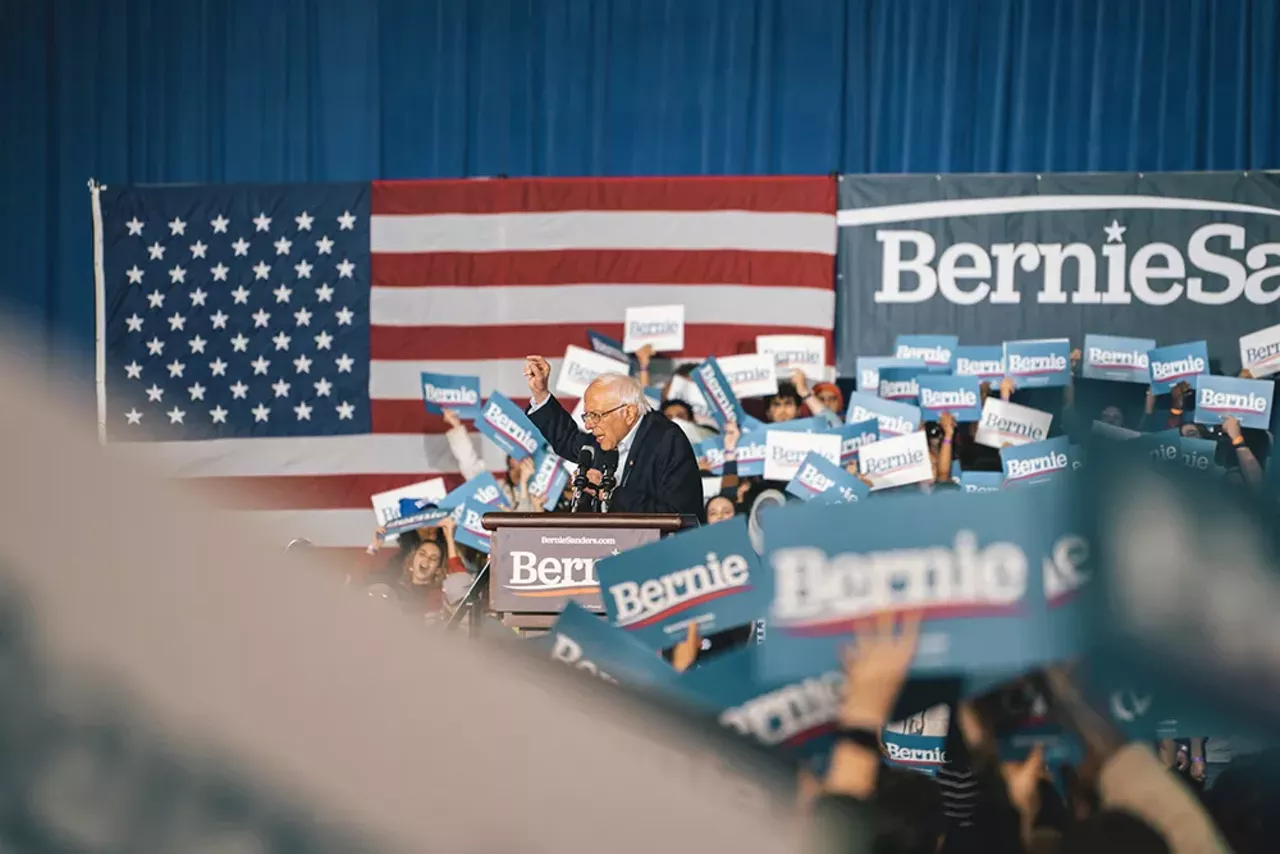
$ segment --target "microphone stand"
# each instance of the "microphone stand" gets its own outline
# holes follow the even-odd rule
[[[605,467],[602,477],[602,481],[599,490],[600,512],[607,513],[611,502],[612,493],[616,486],[615,479],[612,467]]]
[[[573,484],[573,492],[570,510],[571,513],[578,513],[582,508],[582,503],[588,482],[586,476],[586,469],[580,465],[574,477]]]

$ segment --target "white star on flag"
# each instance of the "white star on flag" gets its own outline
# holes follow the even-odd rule
[[[349,420],[353,418],[355,407],[349,403],[345,401],[335,407],[339,420]]]
[[[190,246],[190,251],[193,258],[205,258],[208,246],[199,240],[196,243]]]
[[[206,390],[204,386],[197,382],[192,386],[187,389],[192,400],[203,400]]]
[[[214,233],[227,233],[227,229],[230,221],[220,213],[215,219],[210,221],[210,224]]]
[[[259,261],[257,265],[252,268],[255,274],[255,279],[267,279],[270,273],[271,267],[262,261]]]
[[[185,416],[185,411],[179,409],[175,406],[173,409],[166,413],[168,415],[171,424],[178,423],[182,423]]]
[[[310,215],[310,214],[304,211],[294,218],[299,231],[310,231],[315,218]]]
[[[209,365],[212,376],[225,376],[226,369],[229,364],[219,357],[214,359]]]
[[[265,328],[269,326],[270,314],[263,309],[260,308],[257,312],[252,315],[255,328]]]
[[[225,329],[229,316],[220,310],[211,316],[211,320],[212,328],[217,329]]]
[[[317,252],[321,255],[331,254],[334,243],[332,240],[325,235],[321,239],[316,241]]]
[[[294,266],[295,272],[300,279],[308,279],[311,277],[312,265],[304,259]]]
[[[312,407],[303,402],[293,408],[296,414],[298,420],[309,420],[312,412]]]
[[[173,315],[168,318],[171,331],[179,331],[184,329],[185,323],[185,317],[175,312]]]
[[[356,217],[347,210],[342,215],[337,218],[339,224],[340,230],[353,230],[356,219]]]
[[[141,236],[145,224],[135,216],[126,223],[128,231],[128,236]]]
[[[228,411],[219,405],[210,411],[210,415],[213,423],[226,423]]]
[[[1109,226],[1103,228],[1107,236],[1107,243],[1123,243],[1123,235],[1127,228],[1120,225],[1115,218]]]
[[[260,212],[260,214],[252,220],[255,226],[255,231],[260,232],[269,232],[271,221],[273,220],[264,213],[266,212]]]
[[[162,355],[165,343],[157,337],[153,337],[151,341],[147,342],[147,347],[150,355],[155,356]]]
[[[162,400],[164,394],[164,390],[154,383],[152,386],[145,390],[150,402],[158,402]]]
[[[249,387],[239,380],[230,387],[233,399],[244,399],[246,398]]]
[[[353,320],[354,314],[348,307],[344,306],[339,311],[335,312],[338,325],[351,325]]]
[[[185,234],[186,223],[179,218],[175,217],[175,219],[168,224],[171,232],[171,236],[177,236]]]
[[[191,339],[190,339],[188,343],[192,353],[204,354],[207,341],[198,335]]]
[[[328,397],[331,393],[332,387],[332,383],[324,378],[322,378],[314,383],[313,384],[316,395],[322,397]]]
[[[270,412],[269,408],[260,403],[255,407],[251,411],[254,416],[255,422],[268,422]]]
[[[247,344],[249,343],[249,339],[244,336],[243,333],[237,333],[237,335],[229,340],[233,348],[233,352],[247,352]]]
[[[138,412],[135,408],[131,408],[125,415],[128,424],[133,425],[139,424],[142,418],[142,413]]]
[[[291,249],[292,242],[285,237],[282,237],[274,243],[277,255],[288,255]]]
[[[314,338],[317,349],[324,350],[330,349],[334,337],[325,331],[323,331],[314,337]]]
[[[294,313],[295,321],[295,326],[309,326],[309,325],[312,314],[305,307]]]
[[[239,285],[235,290],[231,291],[231,295],[235,304],[246,304],[251,292],[242,285]]]
[[[287,350],[292,339],[282,331],[272,338],[274,344],[277,351]]]
[[[150,304],[150,308],[155,308],[162,307],[166,296],[157,289],[146,296]]]
[[[250,363],[253,369],[254,375],[266,375],[271,362],[260,355],[257,359]]]
[[[210,271],[212,275],[213,281],[226,281],[229,270],[227,267],[220,262],[214,267]]]
[[[331,302],[334,290],[329,284],[325,283],[315,289],[318,302]]]
[[[277,398],[287,397],[291,388],[291,384],[282,379],[280,379],[271,386]]]
[[[126,271],[127,276],[130,284],[141,284],[141,283],[146,271],[141,270],[136,264]]]
[[[233,249],[233,255],[238,257],[241,256],[247,257],[251,244],[241,237],[231,244]]]
[[[185,283],[185,269],[180,266],[176,266],[168,272],[171,278],[171,283]]]
[[[301,355],[293,361],[296,373],[309,373],[312,360],[305,355]]]
[[[125,320],[128,332],[132,333],[141,331],[145,320],[135,312],[135,313]]]
[[[140,379],[143,370],[141,365],[134,361],[124,367],[128,378],[131,379]]]
[[[344,353],[336,361],[337,370],[340,374],[344,372],[348,373],[352,372],[354,361],[351,357]]]
[[[181,378],[185,369],[185,364],[175,359],[175,360],[166,366],[169,372],[170,378]]]
[[[148,252],[151,260],[162,260],[166,249],[157,241],[148,247]]]
[[[337,267],[339,278],[353,278],[354,264],[345,258],[344,260],[337,265]]]
[[[208,294],[202,288],[198,287],[189,294],[193,306],[205,306]]]
[[[278,303],[287,303],[290,299],[292,294],[292,290],[283,284],[282,284],[272,291],[275,296]]]

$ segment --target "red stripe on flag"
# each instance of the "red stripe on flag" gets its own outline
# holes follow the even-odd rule
[[[716,177],[688,178],[609,178],[374,181],[370,208],[374,215],[452,214],[484,214],[518,212],[599,211],[704,211],[735,210],[769,212],[804,212],[834,215],[837,207],[837,186],[833,177]]]
[[[370,499],[372,495],[438,477],[443,478],[447,488],[452,489],[464,482],[463,475],[456,473],[315,475],[305,476],[263,476],[199,477],[183,479],[183,484],[191,484],[198,488],[216,504],[224,508],[240,510],[293,510],[368,509],[372,513]]]
[[[443,434],[448,428],[441,416],[428,414],[422,402],[417,400],[385,399],[372,399],[371,406],[372,432],[380,434]],[[566,409],[571,411],[577,404],[577,398],[558,398]],[[513,402],[522,409],[526,409],[529,402],[527,398],[512,398]]]
[[[632,250],[562,250],[558,251],[520,251],[481,253],[373,253],[371,263],[372,285],[379,287],[598,284],[720,284],[801,287],[831,290],[833,257],[816,253],[794,252]]]
[[[374,326],[371,333],[371,357],[380,360],[446,360],[523,359],[527,354],[538,353],[550,357],[560,357],[569,344],[589,348],[588,328],[620,341],[624,331],[621,323],[593,324],[458,326]],[[792,334],[821,335],[827,340],[828,361],[832,352],[832,332],[828,330],[789,326],[691,324],[685,327],[685,348],[678,354],[662,354],[699,358],[711,353],[721,356],[756,352],[756,336],[766,334]]]

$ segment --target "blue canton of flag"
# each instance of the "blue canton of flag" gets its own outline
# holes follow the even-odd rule
[[[101,193],[103,298],[100,310],[104,333],[107,439],[111,441],[311,436],[370,433],[369,367],[370,353],[370,184],[119,188]]]

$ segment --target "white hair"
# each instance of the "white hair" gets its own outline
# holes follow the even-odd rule
[[[617,373],[605,373],[597,376],[589,385],[604,389],[611,390],[617,395],[620,405],[631,405],[636,407],[638,415],[643,415],[652,409],[645,395],[644,387],[635,379],[628,375]]]

